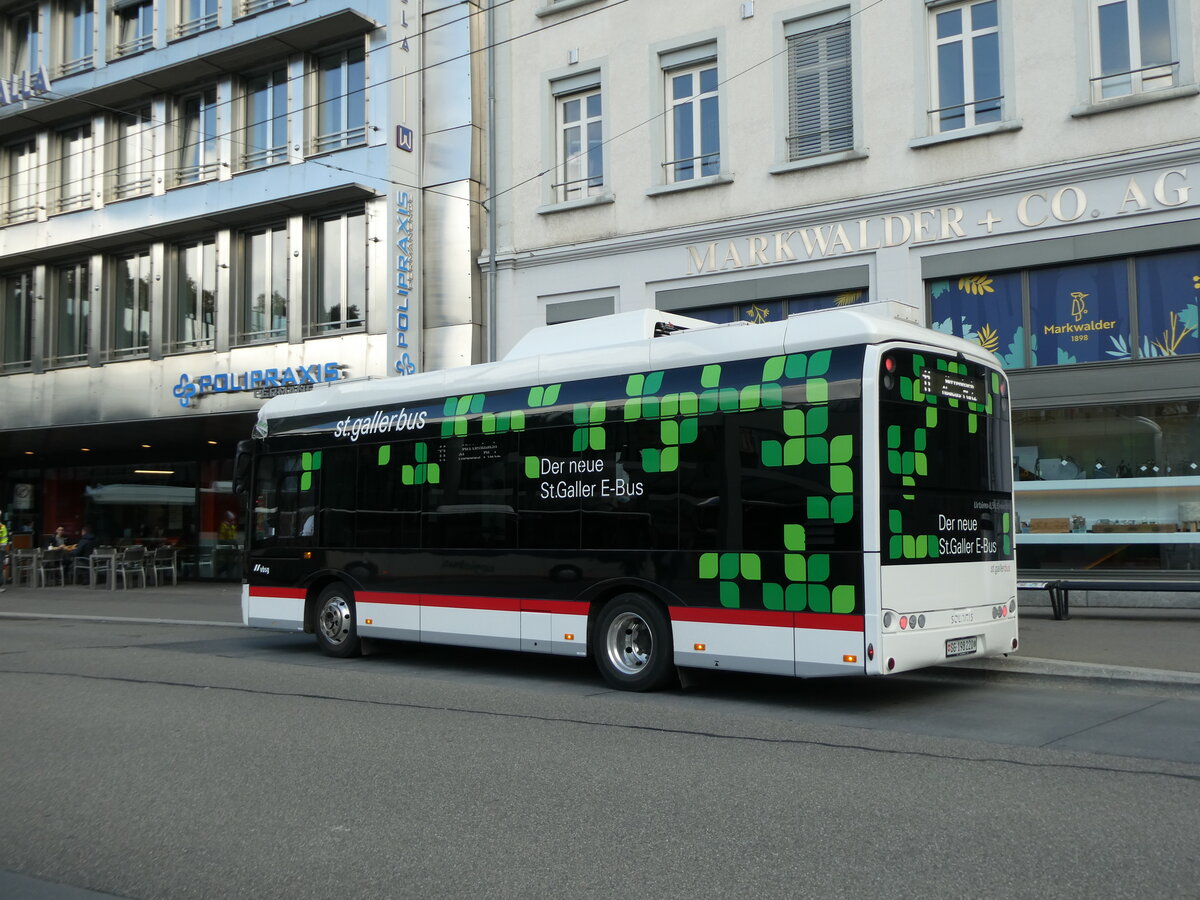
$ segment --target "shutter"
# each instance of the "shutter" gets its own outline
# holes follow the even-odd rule
[[[789,116],[788,153],[792,161],[816,155],[852,149],[854,141],[853,128],[852,84],[850,38],[850,24],[846,22],[788,37]]]

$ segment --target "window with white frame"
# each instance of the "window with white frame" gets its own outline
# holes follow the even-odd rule
[[[0,164],[0,194],[5,202],[0,219],[10,224],[35,219],[37,210],[37,191],[38,161],[36,140],[30,139],[3,148]]]
[[[833,152],[852,150],[854,142],[850,22],[838,22],[821,27],[797,31],[787,35],[788,92],[789,110],[787,144],[789,162]]]
[[[57,200],[57,211],[63,212],[90,207],[92,202],[93,158],[93,145],[92,126],[89,121],[57,132],[57,165],[56,170],[58,187]]]
[[[94,0],[63,0],[58,12],[58,23],[60,30],[60,60],[58,69],[59,75],[66,76],[93,68]]]
[[[285,161],[287,153],[288,133],[288,81],[286,68],[278,67],[265,72],[247,76],[244,81],[243,106],[243,121],[242,168],[250,169]]]
[[[86,361],[88,351],[90,310],[91,312],[89,269],[87,262],[77,262],[57,267],[53,270],[54,286],[54,301],[52,309],[52,327],[49,335],[51,360],[57,364],[70,364]]]
[[[150,322],[151,255],[148,250],[139,250],[110,260],[111,298],[107,338],[107,354],[110,359],[121,359],[147,355],[149,350]]]
[[[0,371],[14,371],[28,368],[31,364],[32,337],[33,277],[32,270],[7,274],[0,279]]]
[[[218,0],[174,0],[176,8],[176,21],[174,33],[176,37],[185,37],[217,27],[218,5]]]
[[[1003,99],[998,11],[998,0],[981,0],[944,7],[936,7],[931,11],[932,77],[932,107],[929,111],[931,132],[942,133],[1001,121]]]
[[[40,51],[40,34],[38,10],[34,5],[3,14],[0,20],[3,24],[3,32],[0,36],[0,77],[20,78],[26,73],[33,73],[44,63]]]
[[[179,143],[177,150],[175,184],[189,184],[213,178],[217,174],[219,163],[218,150],[216,89],[212,87],[179,99],[177,106],[177,131]]]
[[[365,142],[366,133],[365,50],[359,45],[317,58],[315,67],[316,95],[317,102],[313,146],[314,152],[325,152]]]
[[[113,54],[119,57],[141,52],[152,47],[154,39],[154,0],[116,0],[113,4]]]
[[[171,282],[174,298],[169,304],[172,320],[172,349],[179,351],[211,348],[214,341],[217,299],[217,270],[216,243],[212,237],[176,245],[173,249],[174,270]]]
[[[240,340],[246,343],[282,340],[287,336],[287,313],[289,290],[288,234],[286,226],[281,224],[273,227],[247,232],[241,235],[242,283],[242,306]]]
[[[113,124],[114,138],[112,149],[115,164],[113,173],[112,190],[113,200],[150,193],[152,186],[154,163],[154,146],[151,107],[147,105],[118,114]]]
[[[602,94],[599,86],[556,97],[558,149],[557,181],[555,185],[556,198],[560,203],[599,194],[604,185],[603,159]]]
[[[677,183],[717,174],[720,170],[720,133],[717,62],[714,58],[701,63],[665,71],[667,159],[664,164],[667,183]]]
[[[1092,0],[1092,100],[1097,101],[1172,87],[1177,84],[1179,63],[1175,53],[1171,0]]]
[[[365,213],[362,209],[316,220],[316,252],[315,293],[309,328],[310,333],[319,334],[359,328],[364,324],[367,298],[368,273]]]

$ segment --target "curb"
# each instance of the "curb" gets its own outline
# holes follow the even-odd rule
[[[1126,681],[1192,687],[1200,687],[1200,674],[1175,670],[1169,670],[1024,657],[1011,657],[994,660],[971,660],[941,665],[941,669],[965,669],[1015,675],[1047,676],[1110,681]]]
[[[65,620],[88,621],[111,623],[120,623],[230,627],[241,628],[245,627],[241,621],[236,622],[221,620],[188,620],[153,618],[138,618],[123,616],[108,616],[93,614],[63,614],[8,612],[0,612],[0,619],[52,620]]]

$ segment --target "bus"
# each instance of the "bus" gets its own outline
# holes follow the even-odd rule
[[[795,676],[889,675],[954,660],[1009,654],[1018,648],[1010,415],[1007,379],[992,355],[974,343],[924,328],[912,306],[882,301],[796,315],[775,323],[719,325],[651,309],[536,328],[500,361],[397,378],[349,380],[268,399],[238,457],[238,480],[251,514],[242,602],[244,625],[314,634],[320,649],[338,658],[357,655],[364,639],[385,639],[589,657],[615,689],[646,690],[667,686],[682,666]]]

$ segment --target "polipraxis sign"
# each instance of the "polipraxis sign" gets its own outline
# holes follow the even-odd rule
[[[248,393],[257,398],[265,399],[282,394],[309,391],[317,384],[337,381],[342,378],[345,366],[335,361],[304,366],[250,370],[239,372],[219,372],[196,374],[183,373],[171,392],[182,408],[192,408],[202,397],[211,395]]]

